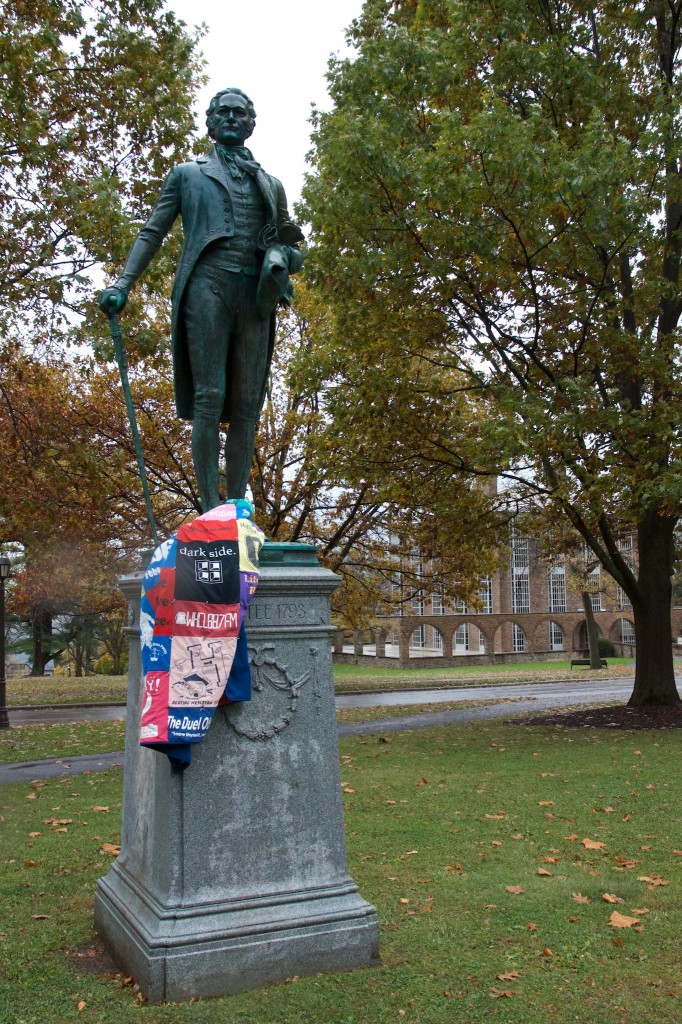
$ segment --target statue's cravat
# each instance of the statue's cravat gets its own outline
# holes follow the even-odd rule
[[[254,159],[250,150],[246,147],[219,147],[218,150],[225,166],[234,178],[241,179],[246,172],[254,177],[260,166]]]

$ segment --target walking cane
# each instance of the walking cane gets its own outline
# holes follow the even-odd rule
[[[151,533],[154,548],[158,546],[158,538],[151,500],[146,470],[143,457],[133,402],[129,383],[127,359],[116,311],[109,314],[111,336],[114,344],[116,357],[133,439]]]

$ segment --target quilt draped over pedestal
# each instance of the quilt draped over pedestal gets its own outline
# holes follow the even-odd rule
[[[251,699],[251,679],[244,621],[259,578],[259,554],[265,535],[250,519],[251,507],[246,500],[222,504],[180,528],[176,534],[156,548],[143,577],[140,620],[141,655],[144,685],[140,729],[140,743],[167,754],[175,767],[184,768],[191,762],[191,745],[203,739],[219,704]]]

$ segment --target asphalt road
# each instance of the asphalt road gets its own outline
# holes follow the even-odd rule
[[[599,701],[624,698],[632,691],[634,676],[623,679],[603,680],[582,679],[575,681],[538,684],[525,683],[506,685],[488,685],[426,690],[404,690],[379,693],[365,693],[341,694],[336,697],[336,708],[354,708],[460,702],[485,699],[504,699],[524,697],[535,700],[556,698],[563,702],[582,702],[586,699]],[[21,725],[116,720],[125,720],[126,710],[124,705],[93,707],[58,707],[47,709],[9,710],[10,724]]]

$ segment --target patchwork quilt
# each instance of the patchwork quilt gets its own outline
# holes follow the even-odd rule
[[[156,548],[143,578],[140,623],[141,648],[144,691],[141,716],[140,743],[167,754],[176,768],[184,768],[191,762],[191,746],[204,738],[219,704],[251,699],[251,681],[244,621],[259,578],[259,554],[265,535],[251,520],[252,507],[247,500],[224,503],[180,528],[176,535]]]

